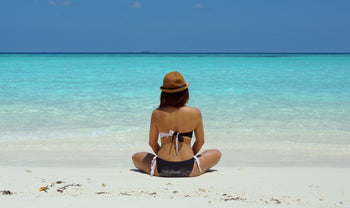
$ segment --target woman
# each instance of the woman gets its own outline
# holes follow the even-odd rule
[[[191,107],[185,105],[189,98],[188,86],[191,84],[187,82],[180,73],[175,71],[167,74],[164,78],[163,83],[159,108],[155,109],[152,114],[150,127],[149,140],[149,144],[156,155],[150,153],[144,152],[137,153],[133,155],[132,159],[136,168],[155,176],[170,176],[174,177],[197,176],[205,172],[210,168],[217,164],[221,156],[220,150],[207,150],[196,156],[200,150],[204,143],[204,133],[201,113],[199,109]],[[194,130],[196,140],[191,148],[191,138]],[[161,139],[161,147],[158,143],[158,134]]]

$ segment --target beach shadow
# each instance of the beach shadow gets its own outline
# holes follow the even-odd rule
[[[148,176],[148,173],[147,173],[135,168],[131,169],[128,170],[135,172],[137,172],[143,174],[147,174]]]
[[[208,170],[204,173],[202,174],[208,173],[215,172],[219,171],[216,169],[210,169]]]

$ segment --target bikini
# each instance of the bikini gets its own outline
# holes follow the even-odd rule
[[[192,156],[194,157],[190,159],[185,161],[176,162],[168,161],[158,158],[156,154],[153,159],[151,163],[151,170],[150,175],[153,176],[154,174],[155,168],[157,165],[157,169],[160,176],[171,177],[182,177],[189,176],[192,172],[194,162],[196,162],[200,172],[202,171],[200,167],[200,162],[197,156]],[[192,138],[192,136],[193,132],[179,133],[175,131],[170,130],[169,133],[159,133],[161,138],[169,136],[172,136],[172,142],[173,142],[175,138],[176,149],[176,153],[178,156],[178,143],[180,142],[184,142],[184,140],[183,136],[186,136]]]

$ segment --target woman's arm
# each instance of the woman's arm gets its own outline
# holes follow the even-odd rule
[[[154,152],[157,154],[160,148],[160,145],[158,143],[158,136],[159,132],[156,123],[156,113],[154,110],[151,117],[150,129],[149,136],[149,144]]]
[[[195,134],[196,140],[193,145],[192,148],[195,156],[200,150],[204,143],[204,131],[202,117],[201,113],[198,109],[199,113],[199,121],[197,126],[194,131],[195,131]]]

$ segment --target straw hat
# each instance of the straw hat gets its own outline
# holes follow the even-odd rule
[[[183,76],[178,72],[176,71],[174,71],[167,74],[166,75],[163,80],[163,86],[160,87],[160,88],[163,92],[170,93],[174,93],[182,91],[186,89],[187,89],[190,84],[190,82],[185,82],[185,80]]]

